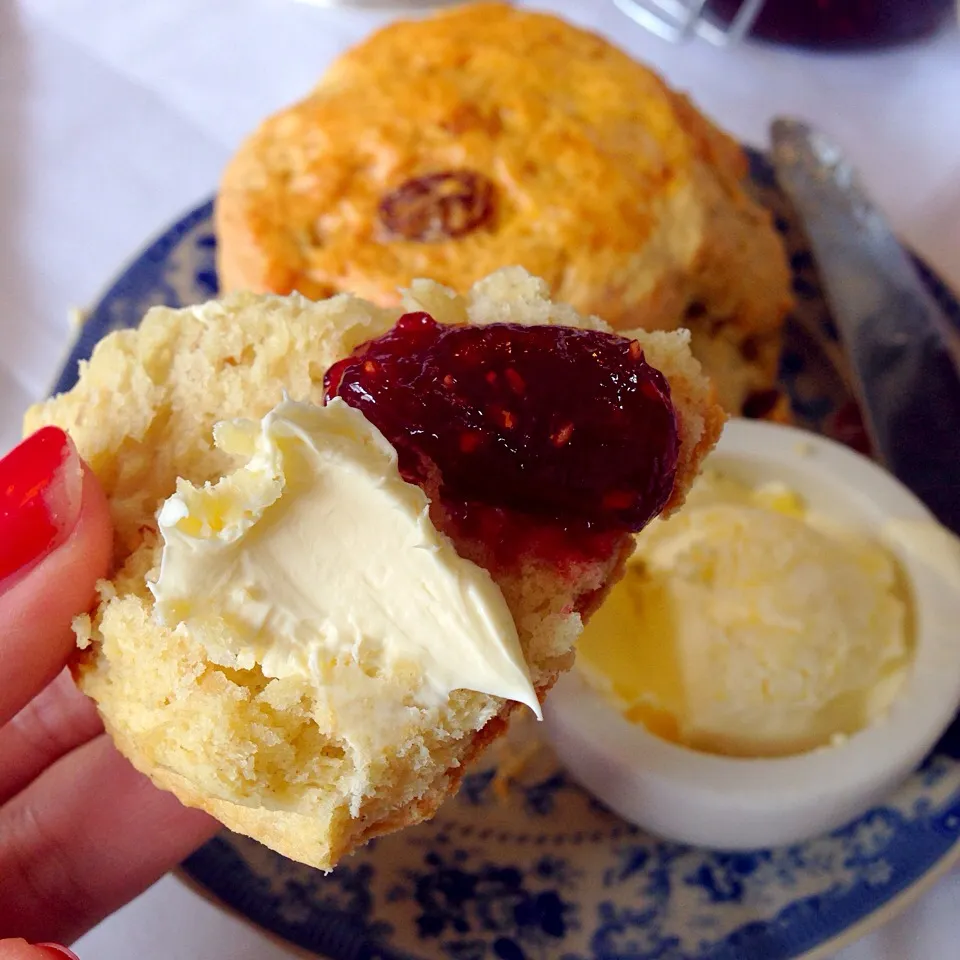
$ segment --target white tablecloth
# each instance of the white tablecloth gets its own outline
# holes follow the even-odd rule
[[[0,0],[0,414],[0,451],[14,444],[23,407],[49,389],[69,338],[68,309],[88,304],[144,241],[186,208],[209,195],[230,152],[261,117],[305,92],[334,54],[388,18],[380,13],[339,11],[283,0]],[[773,113],[791,113],[814,121],[833,133],[860,166],[868,186],[889,212],[898,230],[955,285],[960,288],[960,38],[956,32],[906,51],[864,56],[815,57],[759,46],[727,51],[700,44],[676,48],[646,34],[603,0],[544,0],[540,3],[607,34],[658,68],[736,136],[760,145]],[[167,878],[79,942],[82,960],[284,958],[290,954]],[[955,956],[960,938],[960,875],[944,878],[900,918],[842,952],[842,960],[935,960]]]

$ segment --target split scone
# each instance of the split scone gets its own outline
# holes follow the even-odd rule
[[[416,277],[430,277],[461,292],[497,268],[517,264],[547,281],[554,297],[621,330],[690,328],[692,350],[716,385],[719,400],[729,413],[764,417],[778,410],[777,376],[783,322],[791,301],[788,261],[768,211],[752,197],[747,182],[748,160],[740,146],[656,74],[604,39],[547,14],[501,3],[462,4],[428,17],[389,24],[337,59],[306,98],[269,118],[244,142],[225,170],[215,204],[220,289],[302,294],[317,299],[348,290],[386,307]]]
[[[52,422],[66,429],[106,489],[116,529],[114,571],[93,614],[77,619],[76,681],[95,700],[119,749],[159,785],[287,856],[324,869],[371,837],[429,818],[458,785],[467,764],[500,733],[521,703],[533,710],[571,660],[581,625],[619,575],[636,531],[654,515],[679,505],[724,419],[683,331],[613,335],[602,321],[548,300],[544,283],[513,267],[481,280],[462,296],[433,282],[416,281],[393,308],[346,295],[315,303],[298,296],[239,294],[188,309],[151,309],[138,329],[112,333],[98,345],[73,389],[30,410],[27,430]]]

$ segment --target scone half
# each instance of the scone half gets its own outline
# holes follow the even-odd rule
[[[80,687],[96,701],[110,735],[136,767],[189,805],[205,809],[226,825],[296,860],[327,870],[364,840],[428,818],[459,784],[466,764],[504,730],[516,702],[457,689],[442,706],[409,711],[404,722],[374,736],[334,738],[315,691],[305,679],[267,677],[257,664],[245,670],[215,662],[195,636],[159,623],[149,585],[158,577],[163,544],[157,526],[157,512],[182,477],[196,485],[215,481],[238,465],[212,442],[215,423],[236,418],[261,418],[286,397],[322,404],[324,374],[333,363],[390,329],[403,311],[425,311],[442,324],[552,324],[604,331],[604,322],[548,300],[545,284],[514,267],[491,275],[462,296],[428,281],[417,281],[403,296],[402,308],[382,308],[347,294],[316,303],[301,297],[244,294],[186,309],[153,308],[138,329],[113,333],[99,344],[72,391],[34,407],[26,416],[27,431],[52,422],[66,429],[104,486],[115,525],[114,574],[101,584],[98,608],[75,622],[80,651],[73,670]],[[580,626],[618,577],[633,544],[629,533],[610,539],[604,552],[559,565],[529,556],[494,559],[483,539],[457,534],[440,503],[433,503],[430,517],[463,556],[487,568],[509,606],[532,683],[541,699],[571,662]],[[667,510],[678,506],[722,426],[723,415],[689,348],[686,331],[649,333],[633,332],[648,361],[668,378],[679,431],[678,469]],[[383,697],[396,696],[395,678],[383,677]]]

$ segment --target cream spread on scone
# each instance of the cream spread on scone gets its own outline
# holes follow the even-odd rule
[[[454,689],[466,689],[522,702],[540,716],[540,708],[520,646],[516,626],[501,591],[486,570],[461,556],[430,521],[426,494],[400,477],[395,449],[361,413],[337,398],[324,407],[284,400],[259,421],[239,420],[217,423],[214,434],[217,447],[248,462],[216,483],[198,487],[182,479],[159,513],[159,526],[164,542],[159,578],[149,586],[156,600],[155,615],[163,625],[188,630],[217,664],[246,670],[258,665],[267,678],[306,678],[327,698],[330,717],[344,719],[357,710],[390,723],[378,675],[399,673],[412,678],[421,705],[440,705]],[[334,666],[355,662],[345,685],[342,670],[332,682]]]

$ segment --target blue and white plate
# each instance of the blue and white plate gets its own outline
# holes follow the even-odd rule
[[[660,841],[621,821],[573,783],[555,761],[533,722],[525,722],[464,780],[462,791],[430,822],[373,842],[327,876],[282,858],[251,840],[224,832],[184,863],[183,871],[210,896],[295,945],[336,960],[777,960],[822,958],[891,913],[960,858],[960,723],[956,723],[922,767],[886,802],[839,832],[794,847],[726,855]],[[843,438],[857,435],[857,417],[836,332],[823,301],[811,257],[762,156],[752,156],[752,177],[759,196],[773,211],[791,255],[797,310],[788,327],[781,375],[799,424]],[[175,223],[128,267],[90,315],[56,386],[59,392],[75,383],[78,363],[109,330],[136,325],[148,307],[158,304],[184,305],[210,298],[217,292],[210,202]],[[960,304],[922,264],[924,277],[946,310],[960,325]]]

